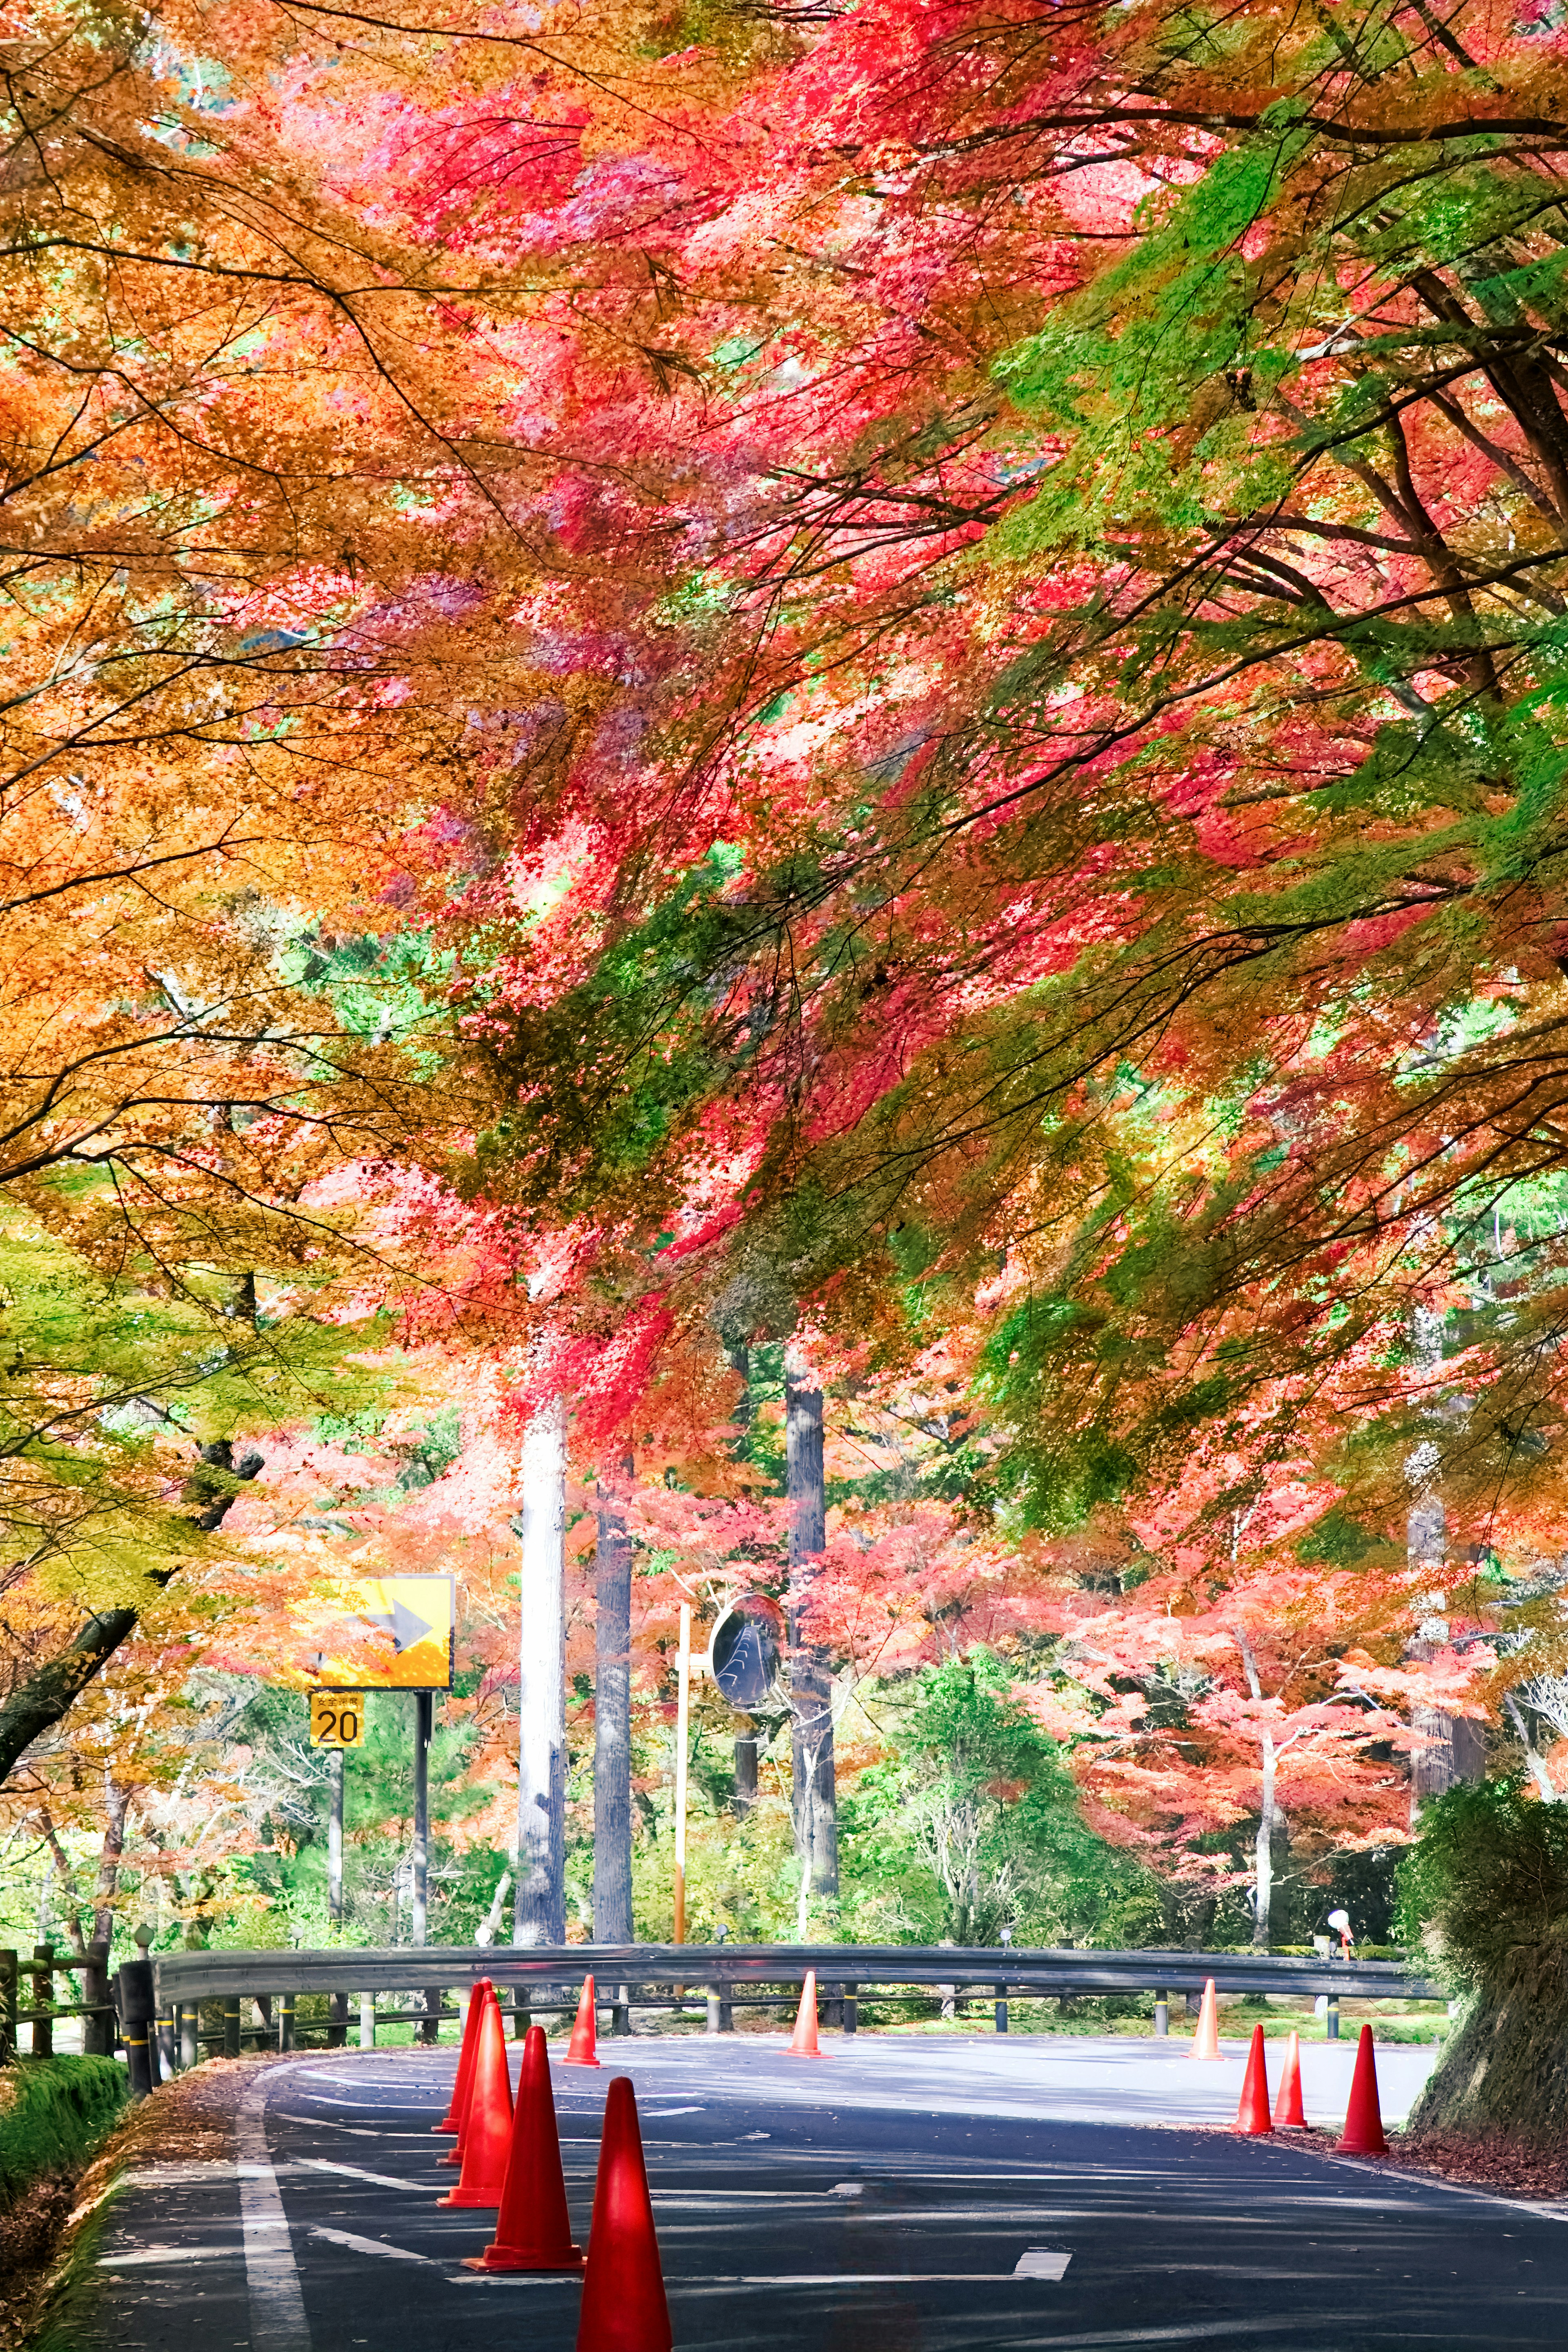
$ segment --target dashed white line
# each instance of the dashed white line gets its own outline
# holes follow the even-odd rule
[[[439,2184],[417,2182],[382,2174],[351,2165],[318,2158],[300,2158],[295,2160],[302,2168],[343,2176],[374,2185],[428,2197],[433,2196]]]
[[[310,2234],[359,2253],[418,2263],[434,2268],[430,2258],[404,2248],[318,2224],[311,2224]]]

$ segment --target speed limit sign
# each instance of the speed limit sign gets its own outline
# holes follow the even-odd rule
[[[342,1748],[363,1747],[364,1692],[339,1690],[311,1690],[310,1695],[310,1745]]]

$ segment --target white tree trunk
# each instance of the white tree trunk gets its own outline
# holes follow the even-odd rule
[[[1270,1919],[1273,1886],[1273,1847],[1277,1828],[1277,1750],[1273,1738],[1265,1733],[1262,1741],[1262,1762],[1260,1814],[1255,1853],[1256,1879],[1254,1945],[1266,1948],[1270,1941]]]
[[[565,1780],[563,1549],[565,1512],[565,1416],[563,1402],[556,1398],[533,1417],[523,1437],[520,1635],[519,1822],[514,1940],[520,1947],[564,1943],[563,1831]]]

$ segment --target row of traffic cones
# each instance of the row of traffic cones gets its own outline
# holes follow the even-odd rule
[[[1301,2093],[1299,2033],[1290,2032],[1278,2101],[1270,2118],[1263,2030],[1255,2026],[1236,2126],[1243,2134],[1258,2136],[1275,2130],[1307,2128]],[[1372,2030],[1363,2025],[1345,2122],[1337,2152],[1351,2155],[1386,2154],[1387,2147],[1382,2126]],[[1218,2038],[1215,1980],[1210,1978],[1205,1983],[1190,2056],[1195,2060],[1219,2060],[1222,2056]]]
[[[585,2273],[576,2352],[671,2352],[672,2337],[632,2082],[614,2076],[608,2086],[587,2254],[573,2241],[545,2034],[535,2025],[527,2032],[515,2108],[511,2095],[504,2028],[492,1983],[480,1979],[469,2002],[452,2104],[436,2131],[456,2131],[460,2178],[442,2205],[496,2211],[495,2236],[466,2266],[485,2273],[575,2272]],[[584,1985],[566,2063],[597,2066],[592,1978]]]
[[[1236,2126],[1243,2135],[1262,2136],[1276,2130],[1307,2128],[1301,2090],[1299,2033],[1289,2033],[1279,2095],[1270,2116],[1264,2032],[1260,2023],[1254,2028]],[[1348,2155],[1381,2155],[1388,2153],[1382,2124],[1372,2028],[1362,2026],[1345,2121],[1336,2153]]]

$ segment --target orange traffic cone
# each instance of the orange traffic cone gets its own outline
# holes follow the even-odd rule
[[[590,1974],[584,1980],[567,2050],[563,2063],[595,2067],[601,2064],[596,2055],[596,2030],[595,1980]]]
[[[1273,2116],[1274,2129],[1303,2129],[1307,2127],[1303,2103],[1300,2070],[1299,2032],[1293,2031],[1289,2037],[1284,2068]]]
[[[1199,2016],[1192,2047],[1188,2055],[1194,2060],[1220,2060],[1223,2054],[1219,2046],[1217,2032],[1217,2007],[1215,1980],[1211,1979],[1205,1982]]]
[[[1237,2130],[1249,2136],[1268,2135],[1272,2130],[1269,2107],[1264,2032],[1260,2023],[1254,2030],[1237,2119]]]
[[[542,2028],[532,2025],[527,2032],[495,2237],[481,2257],[466,2259],[466,2267],[478,2271],[510,2272],[574,2271],[583,2269],[583,2251],[573,2243],[545,2037]]]
[[[1350,2155],[1386,2155],[1387,2143],[1382,2127],[1372,2028],[1363,2025],[1343,2130],[1336,2152]]]
[[[631,2079],[616,2075],[608,2086],[597,2174],[576,2352],[672,2352],[673,2342]]]
[[[511,2136],[512,2106],[505,2038],[499,2008],[492,1994],[487,1994],[478,2035],[468,2109],[461,2136],[462,2159],[459,2181],[438,2203],[444,2206],[490,2209],[499,2207]]]
[[[819,2047],[817,2027],[816,1981],[815,1970],[806,1970],[794,2032],[785,2053],[819,2059],[826,2054]]]
[[[471,2077],[473,2058],[484,1996],[490,1989],[490,1979],[481,1977],[472,1987],[465,2021],[465,2026],[452,2098],[447,2113],[432,2129],[437,2134],[458,2132]]]
[[[461,2081],[461,2097],[453,2099],[457,2120],[457,2137],[453,2147],[436,2160],[442,2166],[460,2168],[464,2158],[468,2121],[472,2100],[475,2054],[478,2049],[481,2025],[488,2007],[498,2007],[492,1983],[486,1979],[483,1992],[473,2005],[470,2043],[468,2021],[465,2026],[465,2035],[467,2073]],[[460,2054],[459,2068],[461,2076],[465,2058]]]

